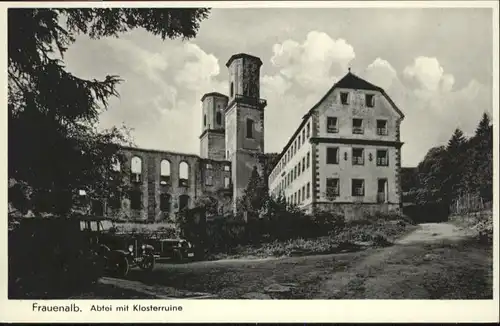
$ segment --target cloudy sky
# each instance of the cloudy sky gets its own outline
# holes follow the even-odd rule
[[[446,143],[455,128],[459,127],[467,134],[472,134],[483,112],[492,112],[492,14],[490,9],[213,9],[208,19],[202,22],[198,36],[190,41],[164,41],[139,29],[120,37],[93,41],[80,36],[65,57],[68,69],[78,76],[88,78],[103,78],[106,74],[119,75],[124,81],[119,87],[120,98],[111,100],[109,110],[101,115],[101,128],[124,124],[133,129],[132,134],[137,147],[178,151],[198,154],[201,128],[201,98],[204,93],[215,91],[226,93],[228,88],[226,63],[231,54],[243,52],[259,56],[263,62],[261,70],[261,96],[269,101],[265,116],[265,152],[280,152],[300,122],[301,118],[350,67],[352,72],[384,88],[404,113],[406,117],[402,125],[403,166],[416,166],[430,147]]]

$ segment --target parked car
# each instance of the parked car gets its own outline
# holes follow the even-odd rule
[[[189,260],[194,260],[195,256],[194,246],[188,241],[184,239],[160,239],[156,246],[157,254],[160,258],[169,259],[173,261],[179,262],[183,262]]]
[[[109,272],[115,276],[122,277],[126,277],[131,267],[138,267],[146,271],[150,271],[154,269],[156,258],[154,252],[154,248],[147,239],[144,239],[137,235],[127,234],[117,234],[111,231],[112,229],[112,222],[108,219],[97,217],[88,217],[81,220],[81,229],[86,233],[90,240],[97,255],[103,259],[105,268]],[[111,225],[106,229],[105,224]]]

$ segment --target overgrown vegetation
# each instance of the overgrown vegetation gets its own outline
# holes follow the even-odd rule
[[[120,145],[131,143],[126,129],[97,130],[97,124],[100,114],[106,109],[110,98],[118,95],[116,87],[122,80],[117,76],[107,76],[102,80],[80,78],[67,71],[63,61],[65,52],[75,41],[76,34],[84,34],[94,39],[117,37],[130,30],[141,28],[165,40],[177,38],[188,39],[195,37],[198,31],[200,22],[207,17],[209,10],[194,8],[107,8],[10,8],[8,13],[8,132],[9,219],[12,223],[16,215],[24,216],[30,212],[35,216],[52,215],[68,217],[79,205],[80,191],[85,191],[87,203],[80,203],[83,207],[91,200],[112,199],[115,194],[126,191],[121,178],[114,169],[113,165],[124,160],[119,154]],[[75,239],[62,239],[57,229],[44,231],[36,242],[30,235],[14,236],[9,232],[9,293],[18,298],[28,298],[34,292],[38,298],[66,297],[67,293],[88,282],[89,267],[85,266],[83,257],[89,253],[79,241],[77,246]],[[10,214],[11,208],[21,214]]]
[[[116,86],[122,81],[118,76],[107,76],[102,80],[80,78],[67,71],[63,59],[67,48],[75,42],[76,35],[84,34],[94,39],[117,37],[130,30],[141,28],[164,39],[189,39],[196,36],[201,21],[207,17],[209,10],[194,8],[139,8],[11,8],[8,12],[8,164],[9,186],[9,201],[14,208],[25,213],[31,211],[36,215],[47,213],[58,215],[67,215],[79,198],[79,191],[84,189],[89,199],[102,199],[124,189],[112,168],[112,163],[123,160],[118,153],[120,144],[131,144],[125,129],[96,130],[100,113],[106,110],[110,97],[117,96]]]
[[[416,169],[407,169],[403,181],[403,189],[406,193],[406,199],[415,203],[421,208],[414,215],[440,215],[444,218],[456,211],[455,207],[460,207],[460,202],[463,197],[474,198],[482,205],[470,205],[464,209],[471,211],[482,207],[493,200],[493,126],[488,115],[484,113],[478,125],[474,135],[470,138],[466,138],[460,129],[456,129],[446,146],[441,146],[430,149],[425,157]]]

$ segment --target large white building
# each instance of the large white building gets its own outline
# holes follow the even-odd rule
[[[401,157],[400,125],[404,115],[381,87],[374,85],[349,72],[333,86],[320,101],[305,114],[301,123],[280,154],[278,160],[269,178],[270,193],[274,196],[283,195],[289,203],[297,205],[310,212],[320,210],[338,211],[348,217],[355,217],[362,211],[399,212],[401,207],[401,183],[400,179]]]

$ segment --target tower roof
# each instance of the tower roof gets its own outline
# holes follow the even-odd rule
[[[202,98],[201,99],[202,103],[206,97],[217,97],[222,98],[220,97],[228,99],[228,96],[225,95],[217,92],[212,92],[204,94]]]
[[[262,65],[262,62],[260,58],[252,55],[243,53],[238,53],[240,54],[236,54],[232,55],[226,64],[226,67],[229,67],[234,60],[242,58],[248,58],[256,61],[260,64],[258,65]]]

